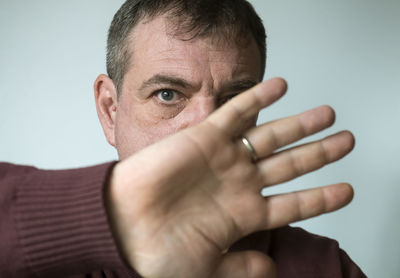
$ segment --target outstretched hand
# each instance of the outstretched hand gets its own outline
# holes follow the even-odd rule
[[[201,123],[170,136],[144,149],[116,165],[111,178],[108,195],[108,207],[113,229],[125,259],[138,273],[147,278],[172,278],[189,277],[193,278],[246,277],[275,277],[274,264],[266,255],[256,252],[226,253],[227,249],[237,240],[255,231],[272,229],[296,221],[339,209],[351,201],[353,192],[349,184],[339,184],[292,193],[263,197],[260,192],[263,188],[279,184],[320,168],[345,156],[353,148],[354,140],[351,133],[344,131],[321,140],[283,150],[281,148],[328,127],[334,123],[334,112],[330,107],[324,106],[290,117],[270,122],[257,127],[248,127],[258,112],[280,98],[286,92],[286,83],[280,79],[273,79],[260,84],[232,99]],[[246,137],[257,153],[257,161],[252,160],[249,152],[242,142],[241,137]]]

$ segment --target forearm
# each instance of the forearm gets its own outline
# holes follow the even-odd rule
[[[0,264],[2,277],[28,277],[34,274],[52,277],[56,274],[71,275],[81,273],[88,273],[102,269],[124,267],[108,225],[103,198],[104,187],[113,165],[109,163],[93,167],[72,170],[52,171],[44,171],[29,167],[24,167],[7,164],[3,165],[0,180],[1,195],[0,236],[1,247]]]

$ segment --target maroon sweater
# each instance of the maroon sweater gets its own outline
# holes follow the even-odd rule
[[[18,166],[0,162],[0,278],[33,277],[120,277],[141,277],[126,265],[121,258],[110,230],[104,206],[104,189],[114,162],[87,168],[68,170],[47,171],[25,166]],[[277,262],[279,278],[306,277],[328,277],[332,278],[347,277],[366,277],[339,246],[335,241],[308,233],[300,228],[284,227],[276,230],[258,232],[243,239],[233,245],[230,251],[249,250],[258,250],[271,256]]]

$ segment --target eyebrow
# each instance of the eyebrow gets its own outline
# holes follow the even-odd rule
[[[144,82],[143,83],[140,88],[140,90],[142,90],[148,87],[150,87],[154,85],[158,85],[162,84],[165,85],[176,86],[184,88],[194,89],[196,87],[195,86],[182,78],[175,76],[168,75],[162,74],[157,74],[152,77]]]
[[[164,74],[156,74],[144,82],[142,84],[139,90],[143,90],[149,87],[157,85],[167,85],[175,87],[175,86],[187,89],[195,90],[197,86],[188,82],[184,79],[177,76],[170,75]],[[240,79],[232,81],[227,84],[222,88],[221,93],[226,92],[242,92],[247,90],[253,87],[260,82],[250,79]]]
[[[260,82],[249,79],[245,79],[241,80],[238,80],[230,82],[232,83],[227,84],[227,86],[223,88],[223,91],[236,92],[242,92],[247,90],[253,87],[259,83]]]

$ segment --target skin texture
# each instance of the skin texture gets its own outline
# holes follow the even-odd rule
[[[111,80],[107,76],[101,75],[96,82],[95,90],[108,90],[113,100],[98,100],[107,103],[100,106],[107,106],[105,114],[110,109],[116,109],[115,114],[105,116],[107,120],[106,126],[100,116],[108,142],[117,148],[120,159],[124,159],[144,147],[178,131],[201,122],[220,105],[231,97],[247,89],[260,82],[261,75],[258,49],[254,41],[240,49],[235,45],[223,43],[215,45],[208,39],[198,39],[190,41],[184,41],[180,38],[175,38],[167,34],[168,30],[164,19],[160,17],[152,21],[143,23],[136,27],[132,35],[132,51],[133,55],[130,68],[125,76],[120,100],[116,101],[116,92]],[[174,90],[176,95],[175,100],[167,102],[160,100],[155,93],[162,89]],[[167,82],[169,80],[153,79],[158,76],[169,77],[182,82]]]
[[[330,107],[324,106],[293,116],[253,127],[258,112],[283,96],[287,88],[285,80],[276,78],[253,87],[248,84],[259,82],[260,76],[259,56],[254,42],[244,47],[231,44],[213,44],[209,38],[186,41],[171,37],[162,16],[134,28],[131,44],[133,55],[130,68],[125,77],[122,93],[118,100],[113,82],[105,75],[99,76],[95,84],[95,94],[98,113],[108,142],[117,148],[121,161],[114,168],[106,196],[107,205],[112,227],[122,254],[128,263],[144,277],[192,277],[276,277],[275,264],[266,255],[256,252],[224,253],[235,241],[255,231],[272,229],[296,221],[339,209],[351,201],[353,192],[348,183],[280,195],[263,197],[260,192],[263,188],[279,184],[320,168],[345,156],[353,148],[354,139],[351,133],[344,131],[318,141],[281,151],[281,148],[333,125],[335,114]],[[240,139],[244,134],[258,153],[258,160],[253,162]],[[159,89],[170,89],[177,92],[172,102],[162,103]]]

